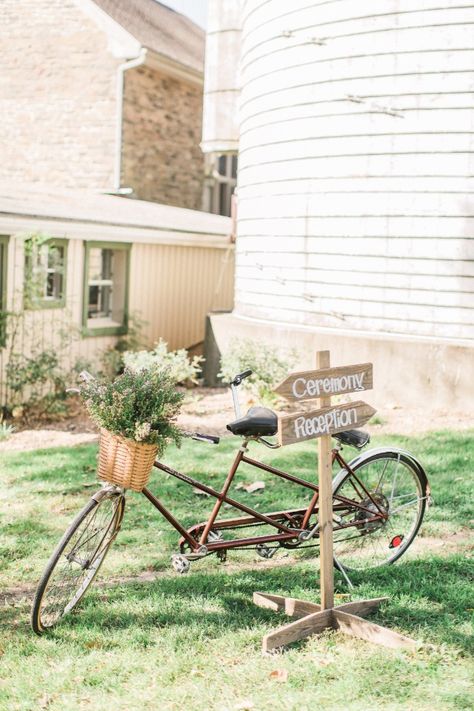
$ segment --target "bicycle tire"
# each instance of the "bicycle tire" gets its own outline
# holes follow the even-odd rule
[[[55,626],[62,618],[76,607],[94,580],[120,528],[124,513],[125,499],[124,493],[100,489],[76,516],[56,547],[47,564],[37,587],[31,611],[31,625],[34,632],[39,635]],[[85,559],[80,558],[86,554]]]
[[[366,514],[356,507],[346,511],[347,523],[357,521],[357,524],[339,531],[334,530],[334,561],[336,568],[351,571],[362,571],[392,564],[406,552],[414,540],[423,521],[429,490],[426,474],[418,461],[411,454],[395,449],[371,450],[348,464],[351,469],[388,515],[386,522],[372,523],[364,523]],[[335,479],[334,494],[347,497],[375,511],[374,506],[354,479],[349,471],[343,469]],[[335,527],[342,522],[335,518]]]

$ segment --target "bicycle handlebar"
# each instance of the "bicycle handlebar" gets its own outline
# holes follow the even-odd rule
[[[243,380],[251,375],[252,375],[253,371],[250,369],[248,369],[235,376],[233,380],[232,379],[231,384],[235,387],[239,386]]]
[[[197,432],[181,431],[181,434],[185,437],[187,437],[197,441],[201,441],[216,445],[220,443],[220,437],[218,436],[199,433]]]
[[[196,432],[191,435],[194,440],[207,442],[213,444],[217,445],[220,441],[220,437],[218,436],[204,434],[198,433]]]

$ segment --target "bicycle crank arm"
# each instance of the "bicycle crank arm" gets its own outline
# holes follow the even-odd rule
[[[188,553],[178,554],[185,558],[189,561],[199,560],[209,554],[208,548],[206,546],[202,545],[195,551]]]
[[[310,540],[318,533],[319,529],[319,522],[313,528],[308,531],[303,531],[299,534],[298,539],[303,542]],[[336,523],[340,525],[343,521],[343,519],[339,517],[334,515],[333,519]]]
[[[316,535],[319,530],[320,526],[318,522],[312,529],[303,531],[298,535],[298,540],[302,541],[303,542],[310,540]]]

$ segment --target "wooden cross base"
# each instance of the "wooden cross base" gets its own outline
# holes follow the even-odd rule
[[[333,608],[322,610],[318,604],[287,597],[259,592],[254,592],[253,597],[254,603],[260,607],[284,612],[291,617],[296,617],[296,621],[283,626],[264,636],[262,646],[263,654],[275,649],[329,629],[339,630],[346,634],[391,648],[411,650],[417,649],[418,645],[416,641],[383,627],[364,620],[358,615],[365,615],[376,609],[389,598],[379,598],[345,603]]]

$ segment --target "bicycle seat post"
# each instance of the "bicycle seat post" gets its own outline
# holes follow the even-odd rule
[[[232,395],[235,413],[237,419],[241,418],[241,413],[239,400],[238,398],[237,387],[241,384],[242,380],[252,375],[252,370],[248,369],[241,373],[237,374],[231,382],[230,384]]]
[[[234,383],[230,383],[232,384],[230,385],[232,394],[233,402],[235,413],[235,415],[237,419],[241,417],[240,403],[239,402],[237,387]]]

